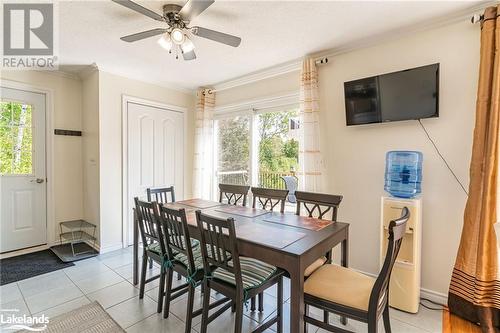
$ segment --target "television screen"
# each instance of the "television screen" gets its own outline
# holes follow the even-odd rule
[[[347,126],[363,124],[405,120],[412,120],[433,117],[438,117],[439,73],[439,63],[426,66],[352,81],[344,82],[346,115]]]

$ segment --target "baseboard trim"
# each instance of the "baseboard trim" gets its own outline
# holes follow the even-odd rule
[[[448,302],[448,299],[447,294],[445,294],[432,290],[424,288],[420,288],[420,299],[425,298],[432,301],[440,304],[444,306],[446,306]],[[363,274],[377,278],[376,274],[366,272],[353,268],[352,269],[357,271]]]
[[[101,255],[105,253],[110,252],[124,248],[122,243],[116,243],[118,244],[114,244],[103,246],[104,247],[98,246],[97,245],[97,249]]]

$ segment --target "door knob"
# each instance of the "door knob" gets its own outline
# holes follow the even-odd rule
[[[38,183],[39,184],[43,183],[45,180],[42,178],[38,178],[34,180],[29,181],[33,183],[34,182]]]

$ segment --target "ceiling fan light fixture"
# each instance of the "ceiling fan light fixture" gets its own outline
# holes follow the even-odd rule
[[[165,49],[170,52],[172,48],[173,45],[172,40],[169,34],[167,33],[166,33],[162,35],[162,37],[158,40],[158,44]]]
[[[185,40],[183,44],[181,44],[181,48],[183,53],[187,53],[193,51],[195,48],[195,46],[191,40],[186,36],[185,35]]]
[[[182,30],[178,28],[175,28],[171,31],[170,36],[170,37],[173,43],[178,45],[182,45],[184,42],[186,38]]]

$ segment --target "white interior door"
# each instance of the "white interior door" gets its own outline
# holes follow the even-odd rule
[[[183,113],[137,103],[127,102],[128,136],[128,203],[129,207],[128,226],[128,246],[133,242],[133,223],[132,208],[134,204],[134,197],[146,199],[146,189],[150,187],[159,187],[174,186],[176,199],[183,199],[184,191],[184,118]]]
[[[45,95],[26,91],[1,87],[0,139],[0,171],[1,221],[0,252],[6,252],[39,245],[47,244],[46,202],[45,121],[46,117],[45,102]]]

